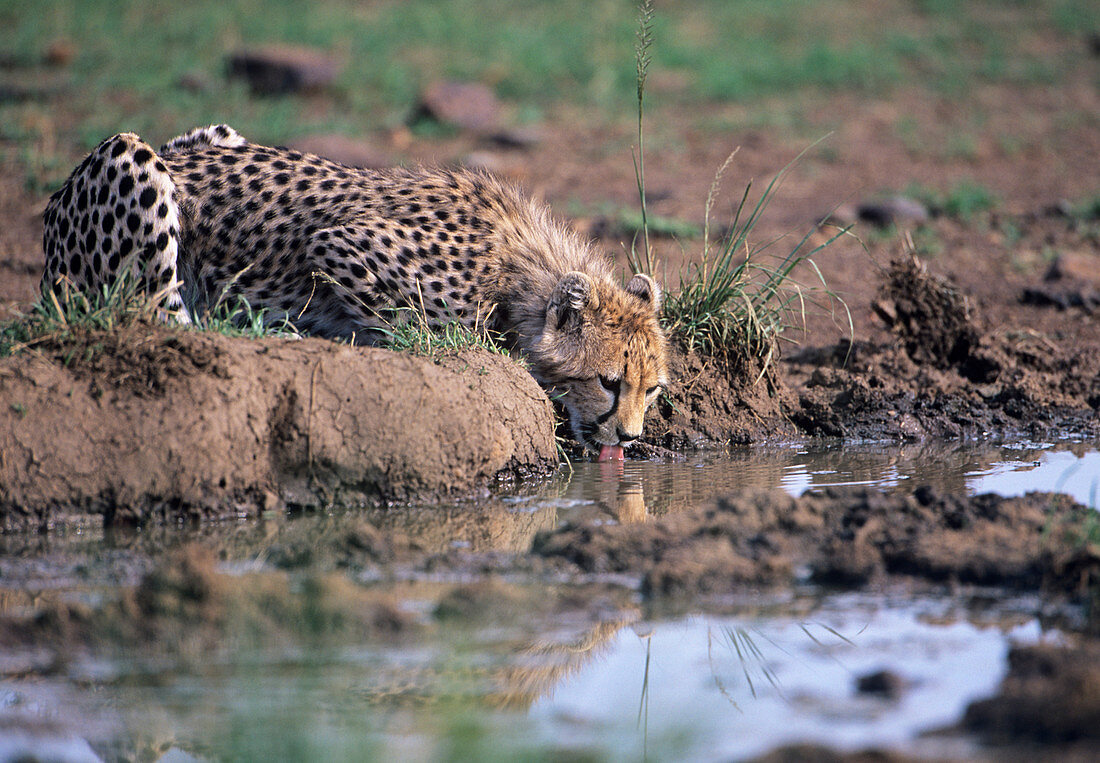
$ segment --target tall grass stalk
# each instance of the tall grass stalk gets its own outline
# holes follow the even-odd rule
[[[654,11],[651,0],[644,0],[639,7],[638,27],[635,50],[637,94],[637,152],[632,152],[642,220],[641,231],[643,242],[643,251],[640,255],[637,249],[637,234],[628,253],[629,264],[634,273],[643,273],[651,276],[655,274],[656,266],[650,242],[644,175],[644,132],[643,127],[644,97],[649,65],[651,61],[650,49],[653,42],[653,19]]]

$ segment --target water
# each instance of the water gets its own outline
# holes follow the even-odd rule
[[[968,702],[996,691],[1010,644],[1061,640],[1063,634],[1038,619],[1039,600],[887,592],[830,593],[807,587],[704,602],[679,602],[674,614],[652,609],[634,598],[601,593],[562,612],[536,607],[498,621],[455,624],[431,618],[431,606],[454,580],[409,580],[388,586],[427,628],[420,636],[398,642],[296,643],[230,649],[195,660],[169,655],[137,660],[124,654],[68,654],[60,661],[38,653],[0,653],[0,762],[26,753],[57,760],[134,757],[146,759],[509,759],[526,754],[583,754],[614,760],[727,760],[762,754],[782,744],[811,741],[850,751],[875,746],[931,757],[968,757],[976,751],[972,738],[938,731],[957,722]],[[987,444],[757,448],[676,463],[576,464],[572,472],[484,507],[450,506],[368,513],[375,523],[401,529],[428,550],[523,550],[537,533],[562,521],[631,522],[680,511],[741,487],[772,487],[796,494],[833,485],[858,485],[883,490],[907,490],[922,483],[946,491],[1015,493],[1055,489],[1096,507],[1100,465],[1098,443]],[[176,539],[172,529],[121,537],[95,532],[66,537],[0,539],[0,615],[33,606],[39,596],[61,596],[93,603],[109,599]],[[240,548],[227,543],[222,570],[240,573],[265,567],[254,538],[293,533],[322,538],[342,531],[347,515],[313,515],[276,523],[230,525],[211,531],[224,538],[240,533]],[[858,692],[858,678],[886,668],[903,687],[895,698]]]
[[[575,463],[572,476],[555,484],[560,508],[573,510],[570,519],[599,514],[627,522],[691,508],[713,498],[743,488],[778,488],[797,496],[809,490],[846,486],[865,487],[888,491],[908,490],[927,484],[944,493],[1020,495],[1032,491],[1064,492],[1085,505],[1100,507],[1100,451],[1097,443],[927,443],[900,445],[876,443],[833,445],[756,447],[736,449],[728,456],[698,456],[675,465],[632,460],[621,464]],[[543,492],[538,498],[545,500],[552,490]]]

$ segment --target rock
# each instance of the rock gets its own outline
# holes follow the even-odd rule
[[[857,691],[863,694],[878,695],[885,699],[894,700],[899,699],[906,687],[906,681],[897,674],[889,670],[880,670],[857,677],[856,686]]]
[[[240,77],[247,81],[253,93],[263,95],[280,94],[323,89],[331,85],[343,68],[342,64],[323,51],[307,47],[286,45],[270,45],[231,54],[228,61],[228,73],[230,77]]]
[[[385,151],[369,141],[361,140],[338,134],[317,134],[302,137],[289,143],[288,147],[299,151],[318,155],[349,166],[365,168],[380,168],[393,166],[395,163],[392,157]]]
[[[1050,282],[1064,280],[1070,280],[1096,284],[1100,285],[1100,259],[1094,256],[1090,256],[1074,253],[1060,253],[1052,262],[1043,277],[1044,282]]]
[[[200,72],[193,71],[185,73],[181,76],[177,83],[178,87],[188,92],[195,93],[207,93],[213,90],[212,83],[209,77]]]
[[[904,196],[895,196],[879,201],[862,203],[858,206],[857,211],[858,219],[880,227],[885,227],[889,225],[918,225],[927,222],[930,218],[927,208],[918,201]]]
[[[474,82],[438,81],[429,85],[422,93],[418,104],[413,113],[411,121],[426,118],[472,132],[489,133],[499,129],[501,105],[495,95],[486,84]]]
[[[49,43],[44,53],[44,60],[47,65],[60,67],[70,65],[77,53],[77,47],[71,40],[64,38],[57,38]]]
[[[543,132],[540,128],[533,126],[515,127],[501,129],[488,137],[491,142],[503,148],[528,149],[532,148],[543,140]]]

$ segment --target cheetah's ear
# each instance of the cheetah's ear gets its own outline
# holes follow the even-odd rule
[[[553,290],[546,311],[547,323],[559,331],[576,320],[584,309],[597,309],[600,305],[593,280],[586,274],[576,271],[572,271],[565,274],[559,281]]]
[[[652,305],[654,312],[658,312],[660,307],[661,293],[660,288],[653,278],[643,274],[635,274],[628,282],[625,287],[626,291],[631,294],[640,298],[644,301]]]

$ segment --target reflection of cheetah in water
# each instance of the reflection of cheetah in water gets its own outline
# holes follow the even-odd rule
[[[184,323],[225,298],[240,295],[272,317],[288,317],[299,329],[325,336],[370,338],[401,307],[421,309],[434,326],[454,319],[500,331],[529,360],[533,376],[565,405],[575,436],[587,447],[608,452],[640,436],[645,409],[667,382],[665,341],[657,321],[660,291],[650,278],[637,274],[623,288],[612,278],[610,263],[537,205],[488,175],[458,170],[366,170],[346,167],[312,155],[251,144],[228,127],[221,125],[191,131],[155,151],[134,134],[118,134],[95,148],[51,199],[45,213],[45,290],[65,282],[79,290],[98,289],[128,269],[168,312]]]

